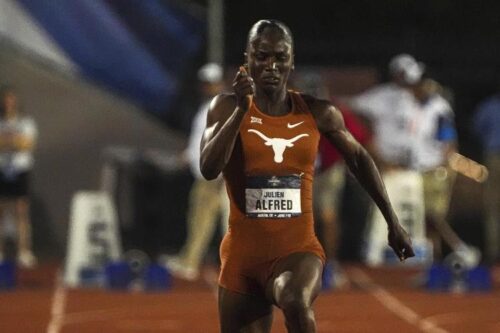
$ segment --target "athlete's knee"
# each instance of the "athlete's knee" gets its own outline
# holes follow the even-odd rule
[[[310,302],[305,293],[298,291],[290,291],[290,292],[283,294],[278,305],[283,312],[285,318],[285,322],[289,332],[315,332],[316,330],[315,316]]]
[[[277,301],[278,305],[282,310],[286,316],[298,316],[306,314],[310,312],[311,306],[309,298],[303,290],[299,289],[294,290],[290,288],[283,289],[279,298]]]

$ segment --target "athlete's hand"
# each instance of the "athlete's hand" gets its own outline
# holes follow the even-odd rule
[[[237,98],[238,107],[244,110],[248,110],[251,104],[253,98],[254,92],[254,83],[252,78],[248,74],[244,66],[241,66],[238,71],[234,80],[233,81],[233,89],[235,94]]]
[[[395,223],[393,226],[389,227],[388,238],[389,245],[394,251],[400,260],[400,261],[404,261],[406,259],[410,257],[414,257],[415,255],[411,244],[411,240],[408,234],[402,227],[399,223]]]

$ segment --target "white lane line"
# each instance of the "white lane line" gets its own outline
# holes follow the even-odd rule
[[[51,318],[48,324],[47,328],[46,333],[59,333],[64,321],[65,310],[66,302],[66,298],[67,292],[61,280],[61,272],[56,272],[55,287],[51,303]]]
[[[387,309],[402,319],[426,333],[450,333],[446,330],[439,327],[430,320],[424,318],[406,305],[381,286],[377,284],[365,273],[361,269],[355,268],[351,268],[350,273],[351,279],[359,285],[363,289],[368,292],[382,304]]]

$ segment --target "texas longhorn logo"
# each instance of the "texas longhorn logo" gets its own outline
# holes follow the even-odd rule
[[[309,134],[302,134],[298,135],[293,138],[289,139],[277,138],[269,138],[265,135],[257,130],[253,129],[249,129],[248,132],[252,132],[256,134],[264,140],[266,146],[271,146],[273,150],[274,154],[274,162],[279,163],[283,162],[283,153],[287,147],[293,147],[295,142],[301,138],[309,136]]]

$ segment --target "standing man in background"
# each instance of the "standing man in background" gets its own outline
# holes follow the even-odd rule
[[[413,262],[426,259],[419,256],[422,251],[428,252],[429,245],[425,233],[423,181],[421,174],[412,168],[412,157],[414,146],[414,119],[419,106],[412,89],[420,81],[424,71],[424,65],[416,61],[414,57],[408,54],[399,54],[392,58],[389,63],[390,82],[378,85],[352,98],[348,102],[354,112],[367,119],[371,127],[373,135],[373,145],[370,146],[372,155],[380,169],[389,197],[393,204],[396,214],[401,218],[401,223],[411,236],[414,246],[417,251],[417,258]],[[384,262],[387,249],[385,239],[385,230],[380,227],[383,218],[379,211],[374,206],[372,217],[368,224],[369,227],[365,251],[365,261],[371,265],[380,265]]]
[[[382,171],[396,168],[401,169],[408,169],[411,163],[412,145],[411,127],[417,102],[412,92],[412,87],[420,81],[424,68],[422,64],[417,62],[411,55],[401,54],[392,58],[389,65],[390,82],[378,85],[352,98],[349,103],[353,111],[367,119],[372,126],[374,145],[373,150],[376,160]]]
[[[446,220],[448,213],[452,190],[456,174],[448,165],[448,161],[451,155],[457,152],[457,135],[454,120],[454,115],[451,105],[443,96],[443,87],[433,79],[425,78],[415,85],[413,91],[419,107],[415,110],[415,115],[412,125],[412,131],[414,135],[414,144],[411,165],[413,169],[422,173],[424,189],[425,215],[428,223],[428,236],[431,240],[433,245],[434,260],[442,260],[441,237],[457,251],[460,245],[462,251],[467,251],[467,246],[452,230]]]
[[[30,268],[36,265],[37,260],[32,251],[32,240],[29,207],[29,179],[33,165],[33,151],[37,136],[37,130],[34,120],[28,117],[20,116],[18,106],[18,99],[12,87],[5,86],[0,88],[0,212],[1,216],[0,227],[0,261],[3,257],[3,242],[5,226],[8,215],[14,218],[17,229],[17,262],[21,267]]]
[[[486,260],[490,263],[495,263],[500,257],[500,79],[497,83],[497,93],[484,101],[479,105],[473,119],[474,130],[481,140],[485,154],[485,164],[489,171],[489,176],[486,182],[485,193],[485,207],[486,211],[485,222],[485,242],[486,247],[485,252]]]
[[[228,208],[229,203],[223,181],[221,177],[211,181],[205,180],[201,174],[199,165],[200,155],[200,143],[206,124],[206,120],[210,102],[214,96],[222,92],[224,88],[222,67],[214,63],[209,63],[199,68],[198,75],[202,97],[202,102],[193,120],[188,145],[181,156],[181,162],[189,167],[195,179],[189,197],[189,209],[187,219],[187,239],[179,254],[172,257],[167,257],[165,264],[170,271],[176,276],[188,280],[194,280],[198,278],[201,266],[219,219],[222,219],[223,231],[227,231]]]

